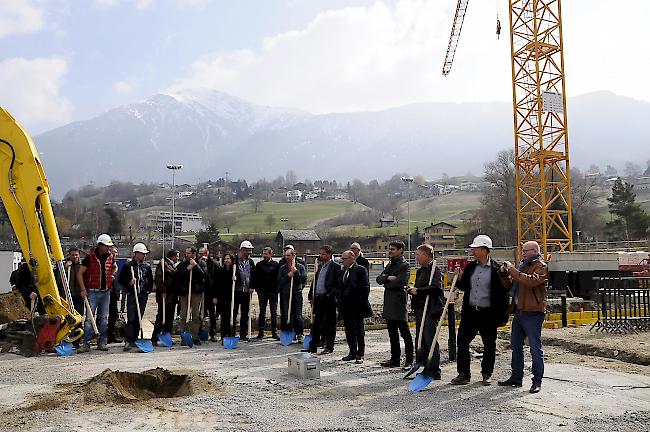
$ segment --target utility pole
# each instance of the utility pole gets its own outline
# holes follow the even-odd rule
[[[175,231],[175,172],[183,168],[183,164],[168,164],[166,167],[172,171],[172,212],[171,217],[172,221],[172,229],[171,248],[174,249]],[[163,230],[163,238],[164,236],[164,228]]]
[[[411,239],[410,216],[410,187],[412,182],[414,181],[413,177],[404,177],[404,176],[400,178],[403,182],[407,183],[407,224],[408,234],[407,238],[408,246],[408,258],[410,258],[411,250]]]

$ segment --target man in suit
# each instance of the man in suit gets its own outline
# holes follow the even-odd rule
[[[349,349],[349,354],[341,359],[345,361],[353,361],[357,364],[363,363],[365,347],[365,339],[364,318],[372,315],[372,309],[368,301],[370,287],[367,270],[357,263],[355,253],[351,250],[346,250],[341,256],[343,266],[339,285],[338,306],[344,321],[346,339]]]
[[[403,257],[404,243],[400,241],[389,242],[389,252],[390,262],[376,279],[377,283],[384,286],[384,300],[383,315],[386,321],[391,347],[391,358],[380,365],[384,367],[399,367],[401,356],[400,342],[399,338],[400,334],[404,340],[406,359],[404,368],[412,368],[414,352],[413,341],[408,327],[407,298],[405,289],[408,284],[409,274],[409,265]]]
[[[317,270],[310,290],[307,298],[313,303],[313,310],[314,320],[312,323],[312,337],[309,348],[305,351],[315,353],[317,350],[317,345],[321,338],[321,332],[325,343],[325,348],[321,351],[320,355],[325,355],[333,352],[336,333],[336,298],[339,275],[341,271],[340,265],[336,263],[332,260],[333,251],[331,246],[325,245],[320,248],[319,255],[320,264]]]
[[[354,254],[356,263],[360,265],[365,268],[368,273],[369,271],[369,262],[363,255],[360,244],[356,242],[354,242],[350,245],[350,249]]]
[[[507,273],[501,270],[499,264],[490,257],[490,251],[493,247],[491,238],[486,235],[477,235],[469,246],[472,250],[475,260],[469,263],[464,270],[458,283],[458,289],[464,293],[461,319],[457,341],[458,348],[457,365],[458,376],[450,382],[455,385],[461,385],[468,384],[471,379],[469,344],[480,333],[483,342],[484,350],[481,364],[482,380],[483,385],[490,385],[495,362],[496,348],[497,328],[508,322],[508,294],[511,284]]]

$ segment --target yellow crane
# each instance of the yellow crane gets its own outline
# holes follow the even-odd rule
[[[552,251],[573,251],[569,153],[567,124],[562,27],[561,0],[509,0],[509,7],[512,77],[512,94],[514,117],[514,141],[516,172],[517,199],[518,245],[528,240],[535,240],[540,243],[543,255],[548,259]],[[469,0],[458,0],[457,6],[442,74],[447,76],[451,70]],[[497,35],[501,24],[497,21]]]

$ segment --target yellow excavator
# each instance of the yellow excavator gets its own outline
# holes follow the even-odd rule
[[[71,343],[83,335],[82,323],[84,318],[73,308],[69,284],[64,267],[64,257],[50,200],[50,189],[39,156],[31,138],[9,112],[0,107],[0,196],[33,278],[46,313],[42,316],[33,317],[26,323],[26,330],[21,352],[32,355],[38,352],[55,350],[64,356],[71,352]],[[61,278],[66,299],[60,297],[54,271],[55,266]]]

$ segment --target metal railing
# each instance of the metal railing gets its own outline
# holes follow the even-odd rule
[[[598,309],[598,319],[589,330],[596,329],[596,331],[624,333],[636,333],[650,329],[650,277],[627,277],[605,278],[592,278],[596,282]]]

